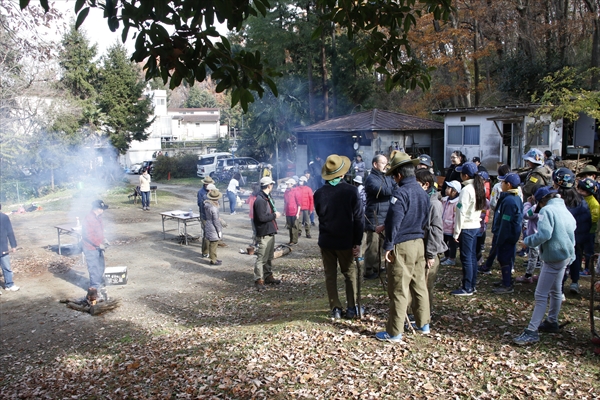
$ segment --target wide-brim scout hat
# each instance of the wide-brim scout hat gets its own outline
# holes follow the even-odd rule
[[[580,172],[576,174],[577,177],[584,176],[584,175],[593,174],[598,175],[599,172],[595,166],[590,165],[586,165]]]
[[[328,156],[326,161],[322,168],[321,175],[324,180],[328,181],[341,176],[345,175],[349,170],[351,166],[351,160],[347,157],[334,154]]]
[[[389,168],[385,175],[389,176],[392,175],[394,170],[398,168],[403,165],[410,163],[414,166],[420,163],[419,158],[412,159],[409,155],[401,151],[397,151],[393,156],[389,163]]]
[[[207,177],[205,177],[202,182],[204,184],[210,184],[214,183],[214,180],[209,176]]]
[[[222,197],[222,193],[219,190],[215,189],[216,190],[212,190],[207,194],[207,198],[214,201],[219,199]]]
[[[103,200],[95,200],[92,204],[92,209],[100,209],[105,210],[109,208],[108,205],[105,204]]]

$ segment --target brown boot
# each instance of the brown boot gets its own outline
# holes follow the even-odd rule
[[[264,285],[264,280],[260,279],[259,279],[255,281],[255,287],[258,291],[262,291],[266,289]]]
[[[272,276],[274,275],[270,275],[266,277],[264,281],[267,284],[280,284],[281,282],[281,280],[276,279]]]

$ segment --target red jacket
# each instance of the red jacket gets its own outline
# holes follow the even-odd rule
[[[246,204],[249,204],[249,217],[252,221],[253,220],[254,214],[253,210],[254,206],[254,203],[257,197],[256,195],[252,194],[245,200]]]
[[[298,208],[300,204],[298,193],[298,191],[296,188],[292,188],[286,190],[284,194],[284,212],[286,216],[296,216],[298,213]]]
[[[297,187],[296,191],[297,190],[301,208],[301,210],[307,210],[312,213],[314,210],[314,201],[312,189],[309,186],[303,185]]]

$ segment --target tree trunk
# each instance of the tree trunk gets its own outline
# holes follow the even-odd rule
[[[327,78],[328,73],[327,68],[327,61],[325,45],[325,37],[323,32],[321,32],[321,65],[322,79],[323,101],[323,105],[324,119],[327,120],[329,119],[329,98]]]
[[[474,44],[473,42],[474,50],[473,52],[474,54],[473,60],[474,64],[474,79],[475,101],[475,106],[478,106],[480,101],[479,81],[480,79],[479,68],[479,64],[477,54],[479,47],[479,25],[477,19],[474,22]]]
[[[594,16],[593,21],[593,38],[592,45],[591,64],[591,68],[600,68],[600,19],[598,16],[598,11],[600,7],[600,0],[584,0],[589,12]],[[592,90],[599,90],[600,88],[599,81],[600,79],[598,71],[592,72],[591,82]]]
[[[311,123],[317,122],[315,121],[314,88],[313,67],[312,63],[313,59],[312,54],[310,50],[310,46],[308,44],[307,49],[307,63],[308,97],[309,115]],[[306,18],[306,22],[309,23],[309,15],[311,15],[310,2],[308,2],[306,8],[307,15]]]

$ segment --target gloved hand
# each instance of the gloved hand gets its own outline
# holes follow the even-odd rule
[[[220,240],[222,237],[222,233],[220,232],[218,232],[218,236]]]

